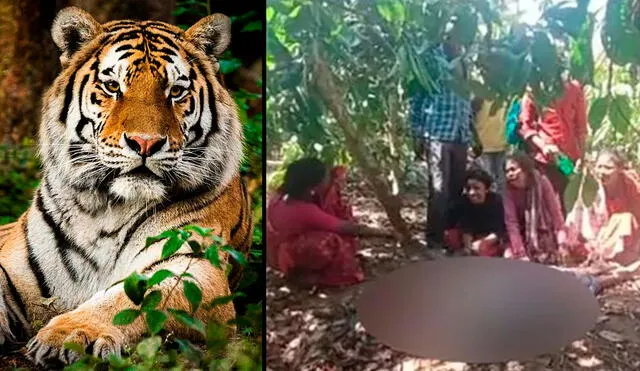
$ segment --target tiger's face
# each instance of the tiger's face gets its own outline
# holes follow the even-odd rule
[[[145,201],[159,201],[172,195],[222,186],[237,173],[242,151],[242,134],[233,100],[216,79],[217,58],[229,43],[229,21],[225,16],[215,15],[205,18],[185,32],[173,26],[159,22],[116,21],[101,25],[82,10],[71,8],[60,13],[53,24],[53,39],[63,52],[61,59],[64,69],[46,96],[43,108],[44,118],[41,130],[41,152],[46,173],[49,167],[53,176],[62,176],[73,188],[100,192],[115,200],[126,202]]]

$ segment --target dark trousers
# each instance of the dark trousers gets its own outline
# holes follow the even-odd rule
[[[427,141],[425,148],[425,152],[429,166],[430,194],[427,213],[427,234],[428,242],[442,244],[449,214],[450,207],[461,197],[467,161],[467,145],[454,143],[435,141]]]

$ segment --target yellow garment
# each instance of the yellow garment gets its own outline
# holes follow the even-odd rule
[[[480,110],[476,116],[476,128],[479,139],[483,147],[484,152],[489,153],[506,151],[507,146],[505,131],[505,115],[506,107],[501,108],[492,116],[490,115],[491,107],[494,102],[488,101],[484,101]]]

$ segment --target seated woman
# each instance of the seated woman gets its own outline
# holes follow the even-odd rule
[[[534,161],[525,154],[519,153],[508,157],[505,164],[505,175],[507,183],[504,199],[505,223],[509,239],[509,247],[505,252],[505,257],[529,260],[533,262],[545,264],[557,264],[559,255],[558,251],[560,246],[564,246],[566,235],[564,228],[564,220],[560,203],[549,180],[535,169]]]
[[[465,196],[452,210],[448,223],[448,228],[445,234],[445,242],[451,250],[459,252],[462,248],[466,252],[476,255],[494,257],[503,256],[506,238],[506,231],[504,223],[504,211],[501,197],[490,190],[493,180],[489,174],[480,168],[469,170],[466,175],[464,192]]]
[[[336,168],[329,172],[327,168],[320,160],[307,158],[294,162],[288,166],[282,188],[269,202],[267,210],[267,256],[269,266],[282,272],[290,279],[306,285],[341,286],[359,283],[364,280],[364,274],[356,258],[357,244],[356,236],[375,236],[386,237],[394,235],[389,232],[357,224],[354,220],[350,206],[341,198],[341,188],[346,175],[345,168]]]
[[[633,171],[625,170],[625,160],[621,154],[612,150],[603,150],[597,157],[594,172],[599,184],[599,190],[592,206],[586,207],[579,201],[568,216],[574,221],[570,225],[570,236],[568,252],[572,256],[585,261],[580,268],[570,270],[574,272],[593,276],[599,288],[607,287],[636,276],[640,265],[640,186]]]

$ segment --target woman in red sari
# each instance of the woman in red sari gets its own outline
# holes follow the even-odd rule
[[[308,157],[290,164],[286,172],[283,186],[270,200],[267,210],[267,258],[269,266],[282,272],[289,278],[307,285],[334,286],[343,286],[359,283],[364,280],[364,274],[356,257],[358,246],[357,236],[371,236],[390,237],[392,233],[358,224],[354,220],[351,208],[342,198],[341,191],[346,175],[346,168],[339,167],[329,171],[321,161]]]

